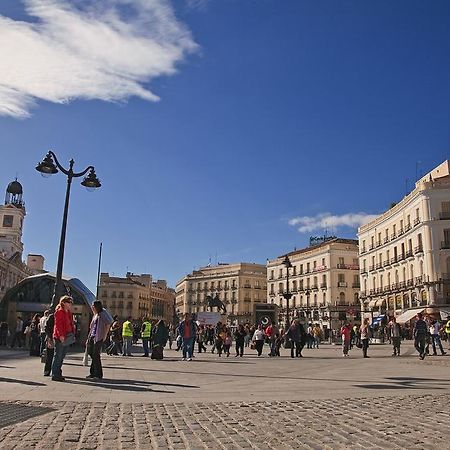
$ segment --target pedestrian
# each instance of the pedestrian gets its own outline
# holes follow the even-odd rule
[[[271,357],[276,356],[276,337],[279,332],[278,327],[277,327],[275,322],[273,320],[270,325],[266,328],[265,333],[268,338],[269,342],[270,349],[269,356]]]
[[[216,327],[216,331],[215,348],[217,351],[219,357],[221,357],[223,350],[226,335],[225,330],[225,328],[221,323],[219,328]]]
[[[41,355],[45,348],[46,334],[45,329],[48,318],[50,314],[50,310],[45,310],[43,315],[40,320],[39,325],[40,346],[40,353]]]
[[[349,355],[349,351],[351,340],[351,331],[352,329],[350,323],[346,322],[341,328],[340,331],[342,339],[342,343],[343,357],[348,357]]]
[[[440,325],[438,321],[434,319],[431,319],[430,322],[429,331],[431,338],[432,345],[433,351],[433,355],[437,357],[437,351],[436,347],[438,346],[442,356],[446,354],[446,353],[443,348],[439,334],[440,329]]]
[[[168,337],[169,349],[172,350],[172,347],[174,339],[175,339],[173,325],[171,325],[170,324],[168,333],[169,333]]]
[[[286,332],[285,337],[289,339],[291,343],[291,358],[298,357],[303,357],[302,352],[305,338],[304,334],[304,330],[298,319],[295,319],[290,326]],[[295,350],[295,356],[294,353],[294,348]]]
[[[244,324],[240,324],[234,334],[235,340],[236,357],[242,357],[244,352],[244,348],[245,342],[246,331],[243,325]]]
[[[365,317],[362,324],[361,324],[359,332],[360,336],[360,340],[362,347],[363,357],[365,358],[369,358],[368,354],[367,353],[369,346],[370,330],[369,323],[369,319]]]
[[[8,332],[9,327],[7,322],[6,321],[2,321],[0,324],[0,346],[7,346]]]
[[[113,318],[113,322],[110,328],[110,340],[111,342],[109,347],[107,348],[106,353],[109,355],[117,356],[122,353],[122,328],[119,320],[116,314]]]
[[[180,335],[182,340],[182,361],[192,361],[193,353],[193,348],[196,337],[196,324],[192,319],[190,313],[184,313],[184,320],[180,322],[178,329]]]
[[[131,323],[132,318],[133,317],[129,316],[122,326],[122,331],[123,349],[122,356],[133,356],[131,352],[132,350],[132,345],[134,332],[134,328],[132,322]]]
[[[90,374],[85,378],[93,380],[103,380],[103,373],[101,361],[101,352],[104,340],[105,341],[112,323],[112,319],[103,307],[102,302],[97,300],[93,302],[91,309],[94,315],[90,324],[90,329],[86,345],[88,349],[88,353],[91,358]]]
[[[319,349],[319,344],[321,343],[322,335],[322,331],[319,325],[320,324],[315,324],[312,330],[313,340],[313,347],[316,347],[314,348]]]
[[[391,342],[393,346],[393,352],[392,356],[400,356],[400,350],[402,335],[402,330],[400,324],[399,325],[396,321],[395,315],[391,320],[388,325],[389,334],[391,338]]]
[[[154,325],[152,333],[152,352],[151,359],[162,360],[163,358],[163,352],[169,338],[169,330],[165,324],[164,320],[161,319]]]
[[[254,344],[254,348],[257,350],[258,356],[258,357],[261,356],[263,349],[265,338],[265,336],[263,328],[261,324],[259,324],[253,335],[253,336],[252,340]]]
[[[152,324],[149,322],[147,317],[144,317],[141,327],[141,335],[143,347],[144,354],[140,356],[146,357],[149,357],[149,346],[152,333]]]
[[[444,329],[447,339],[447,343],[449,351],[450,351],[450,314],[449,316],[448,314],[447,319]]]
[[[425,349],[427,336],[429,332],[428,327],[426,323],[423,319],[422,313],[417,313],[417,319],[414,325],[413,331],[414,343],[415,349],[419,352],[419,357],[422,361],[426,355],[426,351]]]
[[[231,356],[230,355],[230,350],[232,343],[232,338],[231,331],[229,330],[227,330],[224,342],[223,350],[227,357]]]
[[[20,349],[23,345],[24,334],[23,326],[23,322],[20,316],[17,316],[16,323],[13,336],[11,343],[11,348],[15,348],[16,341]]]
[[[44,372],[44,376],[50,376],[54,357],[54,353],[55,343],[53,337],[54,323],[55,325],[54,314],[50,312],[49,313],[44,330],[46,335],[45,342],[45,357]]]
[[[40,318],[39,314],[35,314],[29,326],[30,330],[29,347],[29,352],[30,356],[40,356],[41,352],[40,349],[41,345],[40,340]]]
[[[72,297],[65,295],[60,298],[59,304],[56,307],[54,315],[54,322],[53,337],[55,345],[55,349],[52,367],[52,380],[62,382],[66,380],[62,375],[62,365],[69,346],[75,342],[75,326],[71,310],[73,302]]]
[[[284,330],[280,330],[282,331],[276,334],[276,347],[275,356],[280,357],[280,350],[282,345],[283,345],[285,338],[284,334]]]
[[[308,350],[313,348],[313,343],[314,339],[313,334],[313,327],[312,323],[310,323],[308,324],[306,342]]]
[[[247,349],[250,345],[250,344],[252,336],[250,330],[248,326],[245,326],[244,328],[246,333],[244,339],[244,345]]]
[[[204,344],[206,336],[206,334],[203,326],[201,326],[198,331],[196,339],[198,346],[198,353],[201,353],[202,351],[206,352],[207,350],[206,346]]]

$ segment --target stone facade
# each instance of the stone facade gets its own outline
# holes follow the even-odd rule
[[[313,246],[287,253],[292,266],[289,270],[289,292],[292,296],[289,303],[290,309],[290,321],[294,317],[299,317],[302,321],[318,323],[325,329],[334,329],[345,320],[353,321],[359,317],[360,309],[359,297],[360,286],[359,278],[358,245],[357,240],[334,238]],[[280,305],[280,322],[285,323],[286,305],[286,300],[283,296],[287,291],[287,270],[283,262],[286,254],[267,262],[268,290],[268,302]]]
[[[164,319],[167,323],[171,323],[173,318],[173,308],[175,296],[174,290],[168,287],[166,281],[162,280],[153,281],[151,274],[136,275],[132,273],[128,272],[125,277],[119,277],[111,276],[107,273],[102,273],[100,277],[99,294],[99,298],[112,314],[124,319],[130,316],[135,320],[141,319],[147,317],[152,320]]]
[[[371,222],[359,228],[358,235],[360,251],[361,281],[361,291],[362,307],[366,313],[372,312],[398,314],[409,308],[450,304],[450,162],[447,160],[422,178],[415,184],[415,188],[397,204]]]
[[[267,281],[266,276],[266,267],[260,264],[246,263],[236,263],[234,264],[221,264],[199,269],[186,276],[177,283],[176,290],[176,307],[179,314],[187,312],[194,313],[207,310],[206,297],[218,295],[220,300],[225,304],[227,311],[227,320],[234,324],[253,320],[255,304],[266,302]]]

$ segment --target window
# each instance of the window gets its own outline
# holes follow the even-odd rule
[[[4,215],[3,218],[3,227],[9,228],[13,226],[13,218],[15,218],[11,215]]]
[[[353,264],[354,266],[358,266],[359,264],[359,260],[356,258],[353,259]]]
[[[310,271],[310,263],[309,262],[307,263],[306,272],[309,273]]]
[[[322,258],[322,266],[325,266],[326,265],[325,260],[325,258]]]
[[[344,265],[344,258],[343,257],[339,257],[339,263],[340,267],[342,265]]]
[[[345,282],[345,274],[338,274],[338,282]]]
[[[300,264],[299,274],[303,274],[303,264]]]
[[[270,279],[274,279],[274,270],[271,270],[270,275]]]
[[[283,274],[283,270],[281,267],[279,270],[279,278],[282,278]]]
[[[293,266],[293,275],[295,276],[296,275],[296,271],[297,267],[295,266]]]
[[[317,266],[316,261],[313,261],[313,268],[316,268]]]

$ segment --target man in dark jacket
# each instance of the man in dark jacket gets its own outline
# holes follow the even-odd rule
[[[50,376],[52,365],[54,354],[54,344],[53,333],[55,320],[54,319],[54,314],[50,313],[46,322],[44,330],[46,335],[44,348],[45,346],[46,356],[44,370],[44,376]]]
[[[427,334],[428,334],[428,327],[426,323],[423,319],[422,313],[417,313],[417,320],[414,325],[413,333],[414,341],[414,345],[416,349],[419,353],[419,357],[422,361],[425,357],[426,353],[425,351]]]
[[[295,319],[289,328],[286,333],[286,337],[290,339],[291,343],[291,358],[294,358],[294,346],[295,348],[295,357],[302,357],[301,353],[305,343],[305,332],[303,327],[300,323],[298,319]]]

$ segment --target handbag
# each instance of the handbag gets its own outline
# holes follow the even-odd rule
[[[88,345],[86,345],[84,356],[82,362],[83,366],[88,366],[89,364],[89,352]]]
[[[47,361],[47,350],[45,347],[43,351],[41,354],[41,363],[45,364]]]
[[[75,337],[74,333],[71,332],[67,334],[64,340],[64,342],[62,342],[62,345],[65,347],[67,347],[75,343]]]

